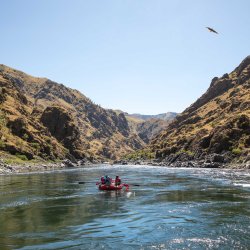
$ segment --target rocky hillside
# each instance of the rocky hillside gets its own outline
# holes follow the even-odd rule
[[[156,158],[160,161],[171,163],[181,161],[189,161],[194,160],[202,162],[212,166],[218,162],[222,163],[233,162],[245,162],[250,160],[250,56],[248,56],[236,69],[229,74],[224,74],[221,78],[215,77],[212,81],[207,91],[194,103],[181,114],[168,126],[167,130],[156,137],[151,143],[150,150],[155,153]]]
[[[131,130],[125,115],[111,110],[107,110],[97,105],[78,91],[44,78],[37,78],[0,64],[0,152],[6,152],[30,159],[38,157],[46,159],[60,159],[64,158],[77,159],[87,158],[90,159],[115,159],[133,150],[142,148],[145,144],[143,140],[135,133]]]
[[[177,113],[171,112],[166,113],[157,115],[149,115],[133,114],[129,114],[120,110],[116,110],[117,114],[124,114],[128,122],[129,128],[130,126],[130,131],[132,131],[139,136],[141,140],[143,140],[144,143],[148,144],[150,140],[167,128],[168,124],[176,117]]]
[[[136,130],[139,137],[147,144],[156,136],[160,134],[162,131],[166,130],[168,125],[170,121],[167,121],[159,119],[150,119],[136,124]]]

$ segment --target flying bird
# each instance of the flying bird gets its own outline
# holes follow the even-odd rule
[[[205,27],[211,32],[213,32],[217,34],[219,33],[213,29],[209,27]]]

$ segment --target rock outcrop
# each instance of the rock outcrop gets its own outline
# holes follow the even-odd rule
[[[48,107],[44,110],[42,114],[41,119],[42,124],[46,127],[51,135],[52,136],[66,148],[68,149],[70,154],[79,159],[80,158],[84,158],[85,156],[84,151],[81,149],[85,147],[82,144],[81,135],[80,131],[76,125],[76,123],[73,117],[63,108],[55,106],[51,107]]]

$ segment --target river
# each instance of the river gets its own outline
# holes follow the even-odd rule
[[[102,165],[62,171],[0,176],[0,249],[129,249],[249,249],[250,245],[250,170],[238,171],[215,169],[183,169],[147,166],[115,166]],[[129,192],[121,191],[99,191],[96,185],[98,178],[105,174],[112,176],[119,175],[125,183],[131,184]],[[79,181],[86,182],[79,185]]]

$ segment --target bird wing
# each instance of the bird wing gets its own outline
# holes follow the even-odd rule
[[[218,32],[211,28],[210,27],[206,27],[208,30],[217,34],[218,34]]]

